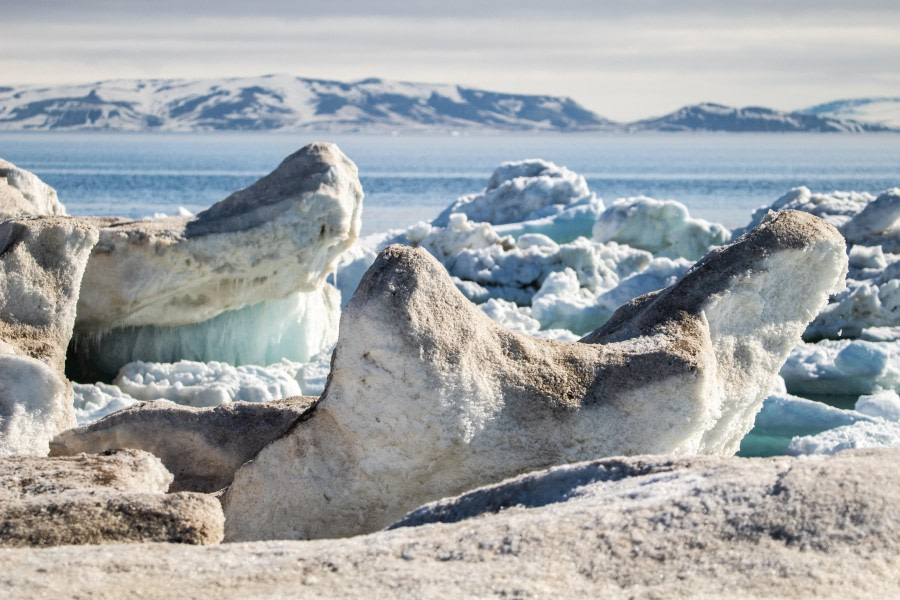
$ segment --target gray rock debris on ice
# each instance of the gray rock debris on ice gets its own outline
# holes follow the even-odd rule
[[[124,542],[177,542],[199,544],[217,543],[222,539],[223,515],[218,501],[210,495],[191,493],[164,494],[173,478],[156,457],[142,451],[124,450],[101,455],[84,455],[61,458],[12,457],[0,458],[0,546],[47,546],[69,544],[94,544]]]
[[[842,286],[848,263],[843,239],[833,227],[806,213],[784,210],[729,246],[711,252],[670,288],[642,296],[619,309],[606,325],[576,343],[562,343],[515,334],[494,323],[460,294],[441,265],[424,251],[394,245],[381,252],[343,313],[328,385],[312,417],[262,450],[254,460],[241,467],[224,497],[227,540],[339,537],[374,531],[386,526],[417,505],[538,468],[617,454],[733,454],[750,427],[790,349],[831,292]]]
[[[64,216],[66,212],[63,206],[59,201],[55,190],[32,173],[4,160],[0,158],[0,220],[26,216]]]
[[[207,597],[212,589],[222,598],[273,597],[335,598],[558,597],[611,598],[836,598],[891,598],[900,590],[900,491],[895,473],[900,450],[851,451],[834,457],[753,459],[702,457],[675,459],[668,457],[616,458],[571,465],[501,483],[417,512],[421,520],[454,520],[482,513],[481,518],[395,529],[351,539],[308,542],[288,541],[227,544],[211,548],[154,544],[1,550],[4,592],[11,597],[32,597],[37,590],[49,597],[139,598]]]
[[[272,173],[194,216],[133,221],[109,218],[94,220],[100,228],[100,240],[91,256],[85,275],[75,328],[77,352],[87,373],[93,364],[101,365],[99,375],[113,376],[124,363],[134,360],[175,361],[180,359],[211,360],[219,357],[179,355],[179,351],[197,344],[196,337],[206,337],[194,331],[187,340],[172,341],[164,329],[204,323],[224,313],[262,303],[307,295],[309,303],[329,307],[336,323],[339,306],[336,290],[325,284],[325,278],[333,269],[340,254],[354,243],[360,230],[363,194],[356,167],[334,144],[314,143],[287,157]],[[141,340],[150,354],[123,357],[123,351]],[[111,334],[125,336],[118,343]]]
[[[72,334],[80,283],[90,251],[98,239],[97,230],[87,224],[65,217],[28,217],[0,222],[0,454],[47,454],[49,439],[75,424],[71,387],[64,375],[65,352]]]
[[[237,469],[253,457],[267,444],[282,435],[301,418],[315,401],[315,397],[296,397],[267,403],[249,402],[235,402],[215,407],[201,408],[187,407],[164,401],[147,402],[114,413],[97,422],[61,433],[50,444],[51,456],[63,456],[81,453],[96,453],[119,448],[130,448],[148,451],[160,458],[163,464],[175,477],[169,491],[215,492],[230,484]]]

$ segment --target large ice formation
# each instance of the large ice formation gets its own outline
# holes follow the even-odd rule
[[[847,263],[844,240],[836,230],[815,217],[791,211],[777,214],[729,246],[710,253],[673,286],[627,303],[602,327],[576,343],[564,343],[513,333],[493,323],[458,292],[440,264],[425,251],[393,245],[381,253],[345,310],[328,386],[310,419],[268,446],[239,470],[224,499],[228,540],[345,536],[380,529],[416,505],[532,469],[592,457],[635,453],[734,454],[773,384],[778,369],[808,323],[835,289],[842,286]]]
[[[75,357],[109,377],[130,360],[172,361],[184,358],[263,363],[285,357],[304,360],[334,343],[339,306],[336,293],[324,284],[339,255],[355,242],[360,227],[362,195],[356,166],[333,145],[316,142],[287,157],[272,173],[195,216],[135,221],[100,219],[100,240],[89,260],[77,313]],[[271,335],[273,330],[285,331],[285,336]]]
[[[29,171],[20,168],[0,158],[0,220],[16,217],[31,216],[62,216],[66,214],[64,207],[59,201],[55,190]]]
[[[74,425],[71,388],[63,373],[66,349],[72,333],[79,287],[89,254],[98,237],[95,228],[67,217],[31,217],[0,222],[0,455],[15,454],[47,455],[49,440],[57,433]]]

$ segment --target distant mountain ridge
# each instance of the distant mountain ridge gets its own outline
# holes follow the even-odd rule
[[[561,131],[605,129],[615,125],[565,97],[497,93],[451,85],[396,82],[372,78],[350,83],[294,77],[286,75],[265,76],[206,80],[118,80],[76,85],[1,87],[0,92],[0,130],[112,130],[149,131],[282,130],[373,131],[488,128],[502,130],[542,130]]]
[[[175,132],[255,130],[357,132],[488,130],[525,131],[605,131],[840,132],[868,132],[893,130],[887,125],[843,118],[843,114],[852,115],[850,101],[840,101],[798,112],[782,112],[762,107],[735,108],[711,103],[689,105],[665,116],[620,124],[600,116],[566,97],[501,93],[446,84],[409,83],[372,78],[351,82],[310,79],[285,75],[267,76],[196,80],[176,79],[115,80],[81,84],[49,86],[32,85],[0,86],[0,131],[171,131]],[[900,99],[872,99],[894,102],[900,107]],[[900,128],[900,109],[895,127]]]
[[[871,97],[867,98],[842,99],[816,105],[803,110],[808,113],[817,115],[843,119],[852,119],[879,124],[896,129],[900,129],[900,97]]]
[[[664,116],[630,123],[625,127],[631,131],[710,131],[733,132],[850,132],[854,133],[886,131],[891,129],[882,125],[800,112],[784,112],[762,107],[750,107],[738,108],[712,103],[704,103],[685,107]]]

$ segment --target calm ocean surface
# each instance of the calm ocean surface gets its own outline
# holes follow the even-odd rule
[[[358,166],[366,195],[363,232],[371,233],[430,219],[458,196],[481,190],[494,167],[502,161],[538,157],[548,159],[584,175],[593,191],[607,202],[619,197],[643,195],[686,203],[692,214],[733,227],[746,224],[753,209],[770,203],[794,186],[805,185],[816,191],[848,190],[876,192],[900,185],[900,134],[859,135],[673,134],[663,135],[529,134],[450,136],[428,135],[269,134],[253,133],[201,134],[53,133],[0,133],[0,156],[33,172],[55,188],[70,214],[139,217],[161,213],[175,214],[180,205],[196,213],[269,172],[287,155],[313,140],[335,141]]]

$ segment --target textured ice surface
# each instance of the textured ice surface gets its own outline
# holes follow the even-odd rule
[[[687,208],[683,204],[670,200],[662,201],[642,196],[616,200],[598,217],[593,229],[593,239],[602,242],[614,241],[649,251],[659,256],[680,257],[697,260],[711,248],[726,243],[731,237],[730,231],[721,225],[690,217]]]
[[[833,454],[845,450],[859,448],[873,448],[900,447],[900,422],[883,420],[861,422],[851,425],[829,430],[817,435],[797,437],[790,442],[786,452],[793,455],[808,454]]]
[[[41,180],[35,175],[0,158],[0,219],[6,219],[12,217],[35,215],[66,215],[65,209],[58,199],[56,190]]]
[[[93,422],[121,409],[137,404],[139,400],[125,393],[118,386],[99,382],[95,384],[87,384],[73,383],[73,389],[74,403],[76,419],[79,425]]]
[[[453,213],[465,214],[471,221],[499,224],[528,221],[559,214],[569,205],[592,196],[584,178],[568,169],[540,159],[532,159],[505,163],[497,167],[488,182],[486,189],[479,193],[461,197],[433,220],[435,226],[442,227],[447,225]]]
[[[804,336],[809,342],[825,338],[859,338],[873,340],[900,339],[900,303],[900,192],[900,188],[888,189],[877,196],[867,193],[847,192],[813,193],[806,187],[792,189],[769,207],[760,208],[754,215],[748,228],[759,222],[769,210],[797,209],[817,215],[839,228],[849,243],[850,267],[847,282],[847,289],[837,294],[809,327]],[[745,230],[736,230],[736,235]]]
[[[300,384],[295,379],[297,364],[285,363],[282,368],[272,364],[268,367],[246,366],[235,367],[221,362],[205,362],[180,361],[167,364],[134,362],[124,367],[114,383],[122,391],[139,400],[165,399],[188,406],[213,406],[232,401],[264,402],[301,394]]]
[[[860,396],[856,403],[856,410],[861,413],[874,417],[878,417],[893,421],[900,421],[900,396],[895,390],[888,390],[869,395]]]
[[[27,356],[15,356],[0,354],[0,456],[14,454],[38,455],[45,456],[49,448],[49,440],[63,429],[60,425],[60,407],[70,403],[66,384],[58,374],[43,362]]]
[[[884,342],[874,342],[859,340],[824,340],[814,344],[802,343],[793,349],[781,371],[790,392],[797,394],[853,395],[868,394],[882,390],[900,390],[900,341]]]

